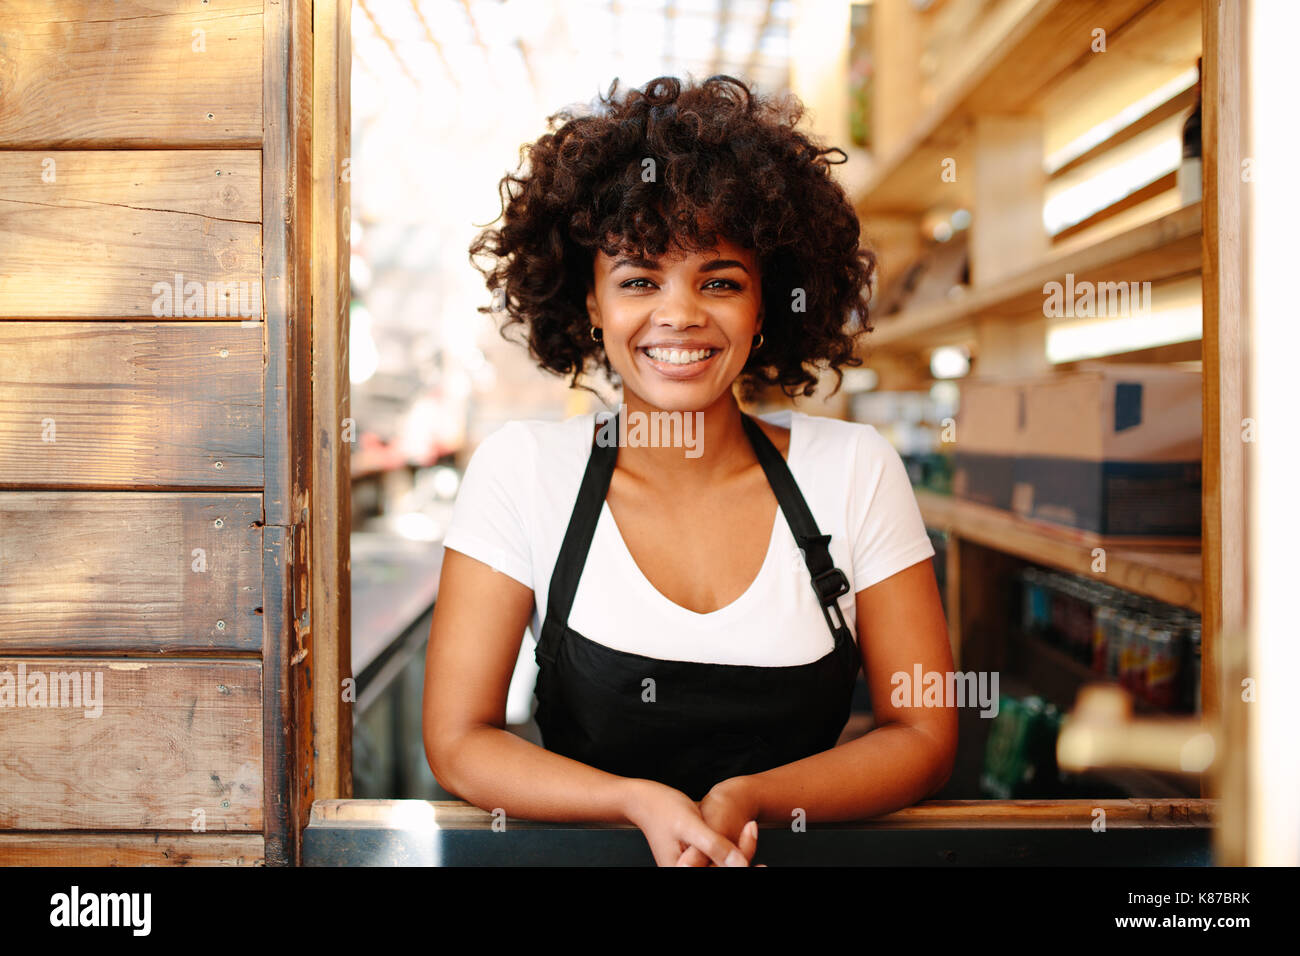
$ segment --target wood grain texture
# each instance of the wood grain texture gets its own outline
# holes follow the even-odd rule
[[[227,651],[260,652],[262,644],[261,499],[257,494],[214,495],[157,493],[11,492],[0,496],[0,652],[78,654],[146,652]]]
[[[183,662],[105,661],[86,658],[0,658],[0,704],[0,740],[0,830],[116,829],[189,831],[199,818],[207,831],[256,831],[262,827],[262,667],[254,662]],[[80,674],[100,708],[67,706],[33,706],[37,674]],[[2,692],[7,681],[16,687],[21,673],[28,687],[27,706],[17,707]]]
[[[292,825],[291,815],[294,796],[291,765],[293,756],[291,716],[293,712],[289,673],[289,652],[292,630],[291,614],[292,536],[284,526],[268,525],[264,528],[262,564],[266,608],[263,637],[263,697],[261,701],[263,769],[263,815],[267,862],[271,865],[290,865],[296,862],[297,829]]]
[[[133,489],[189,487],[260,488],[262,480],[262,337],[260,324],[216,323],[0,322],[0,487]]]
[[[299,860],[298,817],[306,818],[300,781],[310,780],[315,754],[298,746],[310,733],[310,683],[306,675],[299,681],[294,670],[308,661],[311,620],[305,606],[309,600],[306,538],[311,492],[311,256],[312,5],[310,0],[284,0],[266,5],[263,59],[263,173],[264,269],[266,312],[265,408],[264,575],[268,613],[264,637],[266,782],[265,838],[268,863],[292,865]]]
[[[34,833],[0,833],[0,866],[75,866],[79,867],[146,866],[260,866],[264,863],[263,840],[260,834],[123,834],[82,832],[74,834]]]
[[[1249,293],[1248,278],[1250,195],[1242,181],[1243,144],[1249,138],[1250,94],[1247,74],[1249,15],[1243,4],[1229,0],[1204,0],[1202,18],[1203,42],[1202,87],[1203,220],[1202,327],[1204,396],[1202,437],[1203,477],[1202,507],[1204,578],[1207,594],[1202,633],[1202,710],[1208,720],[1220,722],[1227,743],[1224,765],[1203,791],[1206,796],[1221,797],[1231,812],[1216,835],[1216,855],[1228,866],[1246,865],[1250,814],[1250,725],[1256,718],[1240,705],[1239,682],[1250,674],[1247,617],[1248,571],[1247,567],[1246,452],[1243,441],[1249,361]]]
[[[309,674],[314,685],[313,711],[314,797],[349,797],[352,793],[352,705],[342,700],[342,680],[352,677],[350,541],[351,513],[351,451],[356,435],[350,412],[349,345],[349,234],[350,172],[345,163],[350,154],[350,83],[351,51],[350,2],[320,0],[314,5],[315,39],[312,158],[312,261],[321,265],[312,271],[312,391],[311,442],[313,494],[310,516],[311,667]]]
[[[1204,593],[1201,577],[1202,554],[1137,550],[1109,539],[1025,519],[1013,513],[919,489],[914,492],[927,526],[943,529],[981,546],[1062,570],[1200,612]],[[1099,575],[1092,571],[1094,547],[1106,548],[1106,572]]]
[[[256,319],[262,318],[261,261],[260,157],[257,151],[146,151],[0,152],[0,244],[4,249],[4,268],[0,272],[0,318],[30,317]]]
[[[258,146],[261,135],[262,0],[58,0],[0,0],[0,146],[25,148],[84,146],[191,146],[221,144]]]

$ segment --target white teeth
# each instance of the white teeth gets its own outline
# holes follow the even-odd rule
[[[705,359],[713,353],[713,349],[693,350],[689,351],[676,349],[648,348],[645,353],[655,360],[671,364],[687,364]]]

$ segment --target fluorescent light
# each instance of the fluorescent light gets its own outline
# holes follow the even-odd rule
[[[1054,192],[1050,190],[1043,209],[1043,222],[1049,234],[1053,235],[1106,208],[1118,200],[1176,170],[1181,162],[1181,137],[1169,135],[1139,152],[1111,164],[1106,168]]]
[[[1095,126],[1060,149],[1045,158],[1044,169],[1050,174],[1093,148],[1195,84],[1198,71],[1193,67],[1120,111],[1104,122]]]
[[[1162,284],[1154,288],[1146,304],[1150,308],[1141,314],[1090,318],[1058,323],[1049,328],[1046,338],[1047,357],[1052,364],[1116,354],[1180,342],[1195,341],[1201,337],[1202,319],[1199,277]]]

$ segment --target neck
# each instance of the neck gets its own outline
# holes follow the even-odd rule
[[[618,467],[639,478],[661,486],[669,482],[673,488],[690,488],[714,485],[753,463],[755,457],[742,423],[741,412],[733,394],[729,390],[710,406],[700,410],[679,412],[680,432],[673,426],[671,433],[686,440],[671,443],[655,441],[661,434],[666,438],[670,429],[659,424],[668,420],[664,410],[649,404],[633,393],[626,393],[619,416],[626,421],[627,442],[619,448]],[[644,431],[637,435],[634,424],[640,421]]]

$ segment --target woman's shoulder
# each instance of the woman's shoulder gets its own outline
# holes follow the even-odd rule
[[[824,454],[839,454],[858,455],[865,454],[869,457],[877,457],[893,451],[893,445],[871,424],[811,414],[793,410],[788,413],[789,418],[787,423],[784,414],[778,423],[787,424],[795,431],[803,431],[809,439],[808,446]]]
[[[584,415],[575,415],[566,420],[528,419],[515,419],[504,421],[488,432],[475,448],[470,460],[515,469],[533,469],[564,461],[575,453],[581,454],[590,444],[590,435],[594,429],[593,415],[589,413]]]

